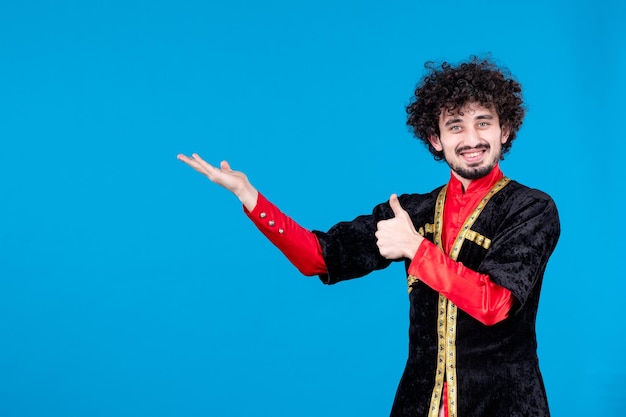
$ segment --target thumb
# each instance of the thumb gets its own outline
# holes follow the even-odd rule
[[[221,161],[220,166],[221,170],[224,171],[232,171],[232,170],[228,162],[224,160],[225,161]]]
[[[402,207],[400,203],[396,194],[395,193],[390,196],[389,202],[391,209],[392,207],[393,212],[396,217],[400,215],[401,214],[406,213],[404,209]]]

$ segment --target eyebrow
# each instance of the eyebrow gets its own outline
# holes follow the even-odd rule
[[[493,120],[494,116],[490,114],[484,114],[476,116],[474,120]],[[463,121],[463,119],[459,118],[455,118],[449,120],[445,122],[444,126],[448,126],[454,124],[459,123]]]
[[[454,118],[456,119],[451,119],[446,122],[444,126],[448,126],[452,124],[455,124],[463,121],[462,120],[461,118]]]

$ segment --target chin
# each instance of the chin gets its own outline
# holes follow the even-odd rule
[[[473,180],[481,178],[489,174],[496,164],[490,165],[470,167],[451,167],[455,172],[462,177],[469,180]]]

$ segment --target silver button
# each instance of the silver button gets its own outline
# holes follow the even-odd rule
[[[273,226],[275,225],[275,222],[272,220],[271,219],[268,223],[268,225],[272,227]]]
[[[260,214],[260,218],[262,218],[262,219],[266,218],[267,214],[265,212],[261,212]]]
[[[284,233],[284,229],[280,228],[279,227],[278,231],[281,235],[282,234]]]

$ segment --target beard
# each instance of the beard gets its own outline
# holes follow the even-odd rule
[[[484,177],[489,174],[501,158],[501,151],[494,154],[492,160],[471,165],[465,166],[458,164],[448,158],[446,154],[443,155],[446,162],[452,170],[461,177],[470,180],[475,180]],[[480,145],[473,148],[465,147],[455,150],[458,157],[461,152],[474,149],[479,150],[483,149],[487,151],[491,148],[487,145]]]

